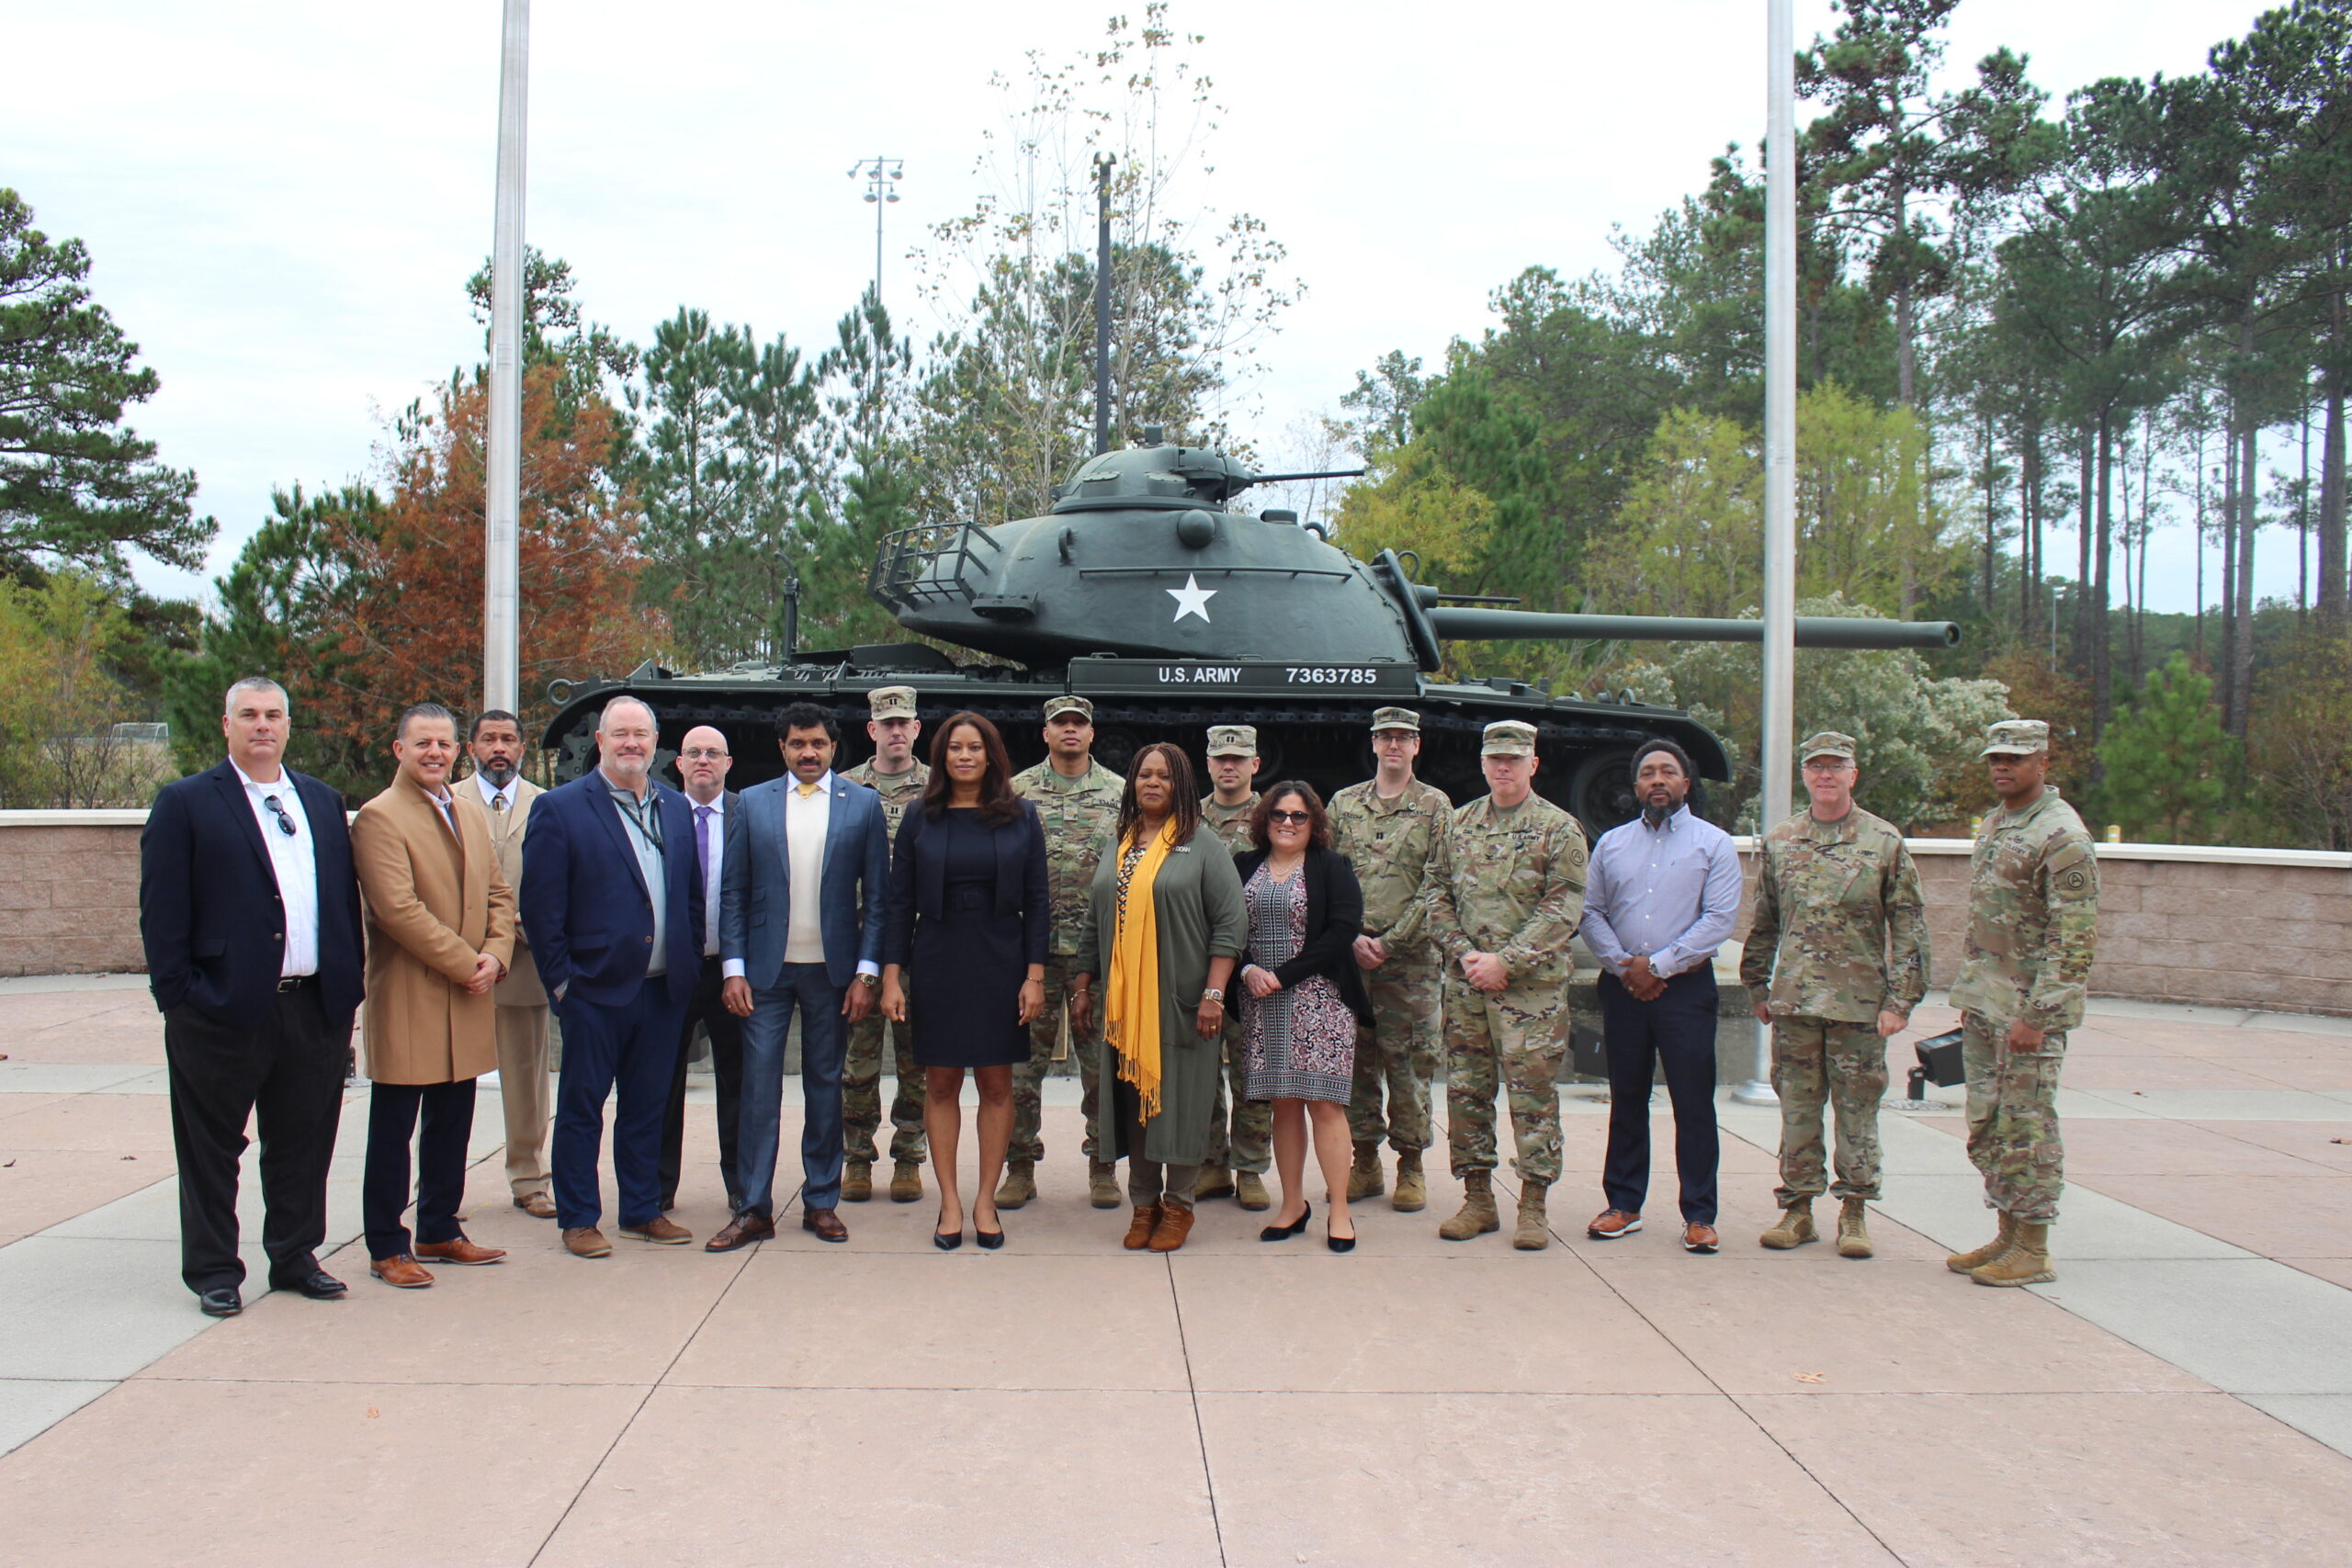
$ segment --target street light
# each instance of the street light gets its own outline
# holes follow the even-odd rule
[[[885,207],[901,200],[895,187],[903,174],[903,159],[876,156],[853,164],[847,175],[854,179],[863,177],[868,182],[863,200],[876,206],[876,244],[875,295],[879,303],[883,259],[883,218]]]

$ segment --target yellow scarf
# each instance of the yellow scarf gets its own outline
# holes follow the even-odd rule
[[[1173,844],[1173,818],[1164,824],[1130,878],[1124,909],[1118,914],[1105,989],[1104,1036],[1118,1056],[1118,1077],[1136,1088],[1141,1121],[1148,1122],[1159,1112],[1161,1093],[1160,1010],[1153,884]]]

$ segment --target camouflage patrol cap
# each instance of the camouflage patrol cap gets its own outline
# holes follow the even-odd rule
[[[2006,754],[2012,755],[2030,754],[2047,751],[2049,730],[2046,721],[2018,719],[1999,722],[1989,726],[1980,757]]]
[[[1091,724],[1093,717],[1093,705],[1088,698],[1073,694],[1062,694],[1046,699],[1043,706],[1044,721],[1050,723],[1060,715],[1075,712]]]
[[[1821,756],[1831,756],[1852,761],[1856,760],[1857,741],[1851,737],[1838,732],[1824,730],[1809,737],[1799,749],[1798,761],[1802,763]]]
[[[1482,756],[1532,756],[1535,754],[1537,733],[1533,725],[1515,720],[1502,720],[1487,724],[1483,732]]]
[[[1257,739],[1254,727],[1243,725],[1212,726],[1207,732],[1206,755],[1213,758],[1223,755],[1257,756]]]
[[[868,694],[870,717],[876,721],[897,718],[911,718],[917,716],[917,694],[912,687],[899,685],[876,689]]]
[[[1419,716],[1412,710],[1399,706],[1384,706],[1375,710],[1372,717],[1370,728],[1375,733],[1387,730],[1404,730],[1418,734],[1420,728]]]

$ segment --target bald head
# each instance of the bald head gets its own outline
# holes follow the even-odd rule
[[[708,804],[721,795],[731,763],[730,749],[725,734],[711,726],[697,726],[688,730],[681,742],[675,764],[687,795],[697,804]]]

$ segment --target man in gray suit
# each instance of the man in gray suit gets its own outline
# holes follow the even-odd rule
[[[554,1219],[557,1212],[549,1190],[547,1140],[551,1111],[548,1000],[518,923],[509,972],[493,988],[500,1095],[505,1124],[504,1167],[514,1206],[537,1218]],[[481,807],[502,873],[519,900],[524,845],[532,802],[544,792],[519,773],[526,744],[515,715],[492,709],[475,717],[468,747],[475,769],[470,787],[460,785],[452,792],[457,800]]]
[[[796,704],[781,716],[787,776],[743,790],[738,809],[727,813],[720,919],[723,1004],[744,1021],[738,1187],[741,1206],[730,1224],[706,1244],[707,1251],[729,1251],[774,1235],[774,1195],[785,1044],[795,1009],[800,1016],[804,1100],[802,1227],[831,1243],[849,1239],[837,1213],[845,1147],[841,1084],[848,1023],[867,1016],[877,998],[889,845],[883,807],[875,790],[840,779],[831,770],[839,733],[831,716],[811,704]]]

